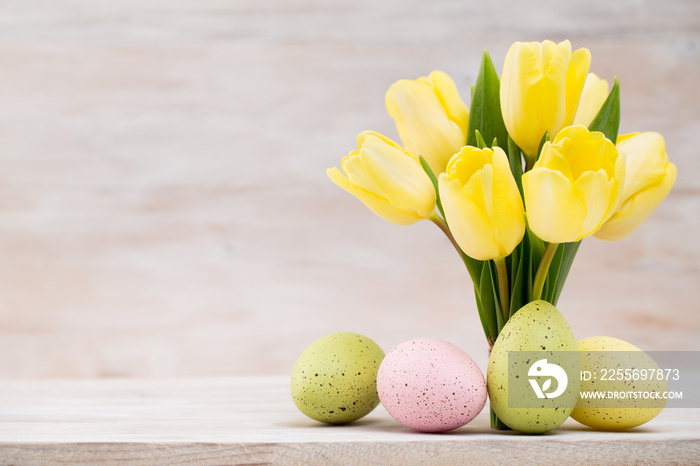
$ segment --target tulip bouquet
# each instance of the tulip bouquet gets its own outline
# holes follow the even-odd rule
[[[602,240],[619,240],[629,235],[647,219],[669,192],[676,178],[676,166],[668,161],[663,137],[657,133],[646,132],[618,135],[620,116],[620,87],[617,78],[609,91],[608,83],[589,72],[591,53],[585,48],[572,51],[570,42],[514,43],[506,55],[500,79],[487,52],[484,53],[476,83],[472,86],[470,108],[465,105],[452,79],[440,70],[415,80],[401,80],[391,85],[386,95],[387,112],[394,119],[402,145],[376,132],[366,131],[357,136],[358,148],[341,161],[342,168],[328,169],[328,175],[337,185],[359,199],[382,219],[404,226],[424,219],[432,221],[446,234],[464,262],[473,282],[478,313],[488,342],[491,347],[509,318],[527,303],[540,299],[556,304],[582,239],[592,235]]]

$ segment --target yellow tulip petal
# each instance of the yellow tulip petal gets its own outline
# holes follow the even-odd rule
[[[507,157],[503,150],[497,147],[494,151],[492,162],[493,170],[493,209],[494,215],[492,223],[497,232],[497,239],[502,255],[509,255],[521,241],[525,232],[524,207],[517,185],[513,177]]]
[[[602,224],[615,210],[610,208],[612,192],[615,182],[614,180],[609,180],[606,172],[602,169],[596,172],[588,171],[576,180],[575,184],[575,188],[580,192],[586,207],[586,214],[580,222],[580,226],[582,233],[582,237],[590,235],[599,229]]]
[[[543,70],[547,70],[547,65],[551,62],[553,58],[560,48],[564,50],[568,49],[569,54],[571,48],[569,40],[562,41],[561,46],[550,40],[545,40],[540,43],[535,42],[531,43],[532,45],[537,51],[541,56]]]
[[[328,176],[340,187],[355,196],[379,216],[390,222],[402,225],[406,225],[431,216],[434,212],[436,196],[432,183],[417,159],[403,150],[399,145],[381,134],[369,131],[358,134],[359,150],[351,151],[348,156],[342,159],[341,165],[345,175],[337,168],[328,169]]]
[[[522,96],[523,90],[537,83],[541,78],[541,71],[538,71],[541,61],[529,43],[515,42],[508,51],[504,62],[500,85],[500,102],[503,119],[509,134],[522,150],[529,155],[534,155],[529,138],[532,129],[528,127],[524,128],[531,120],[523,118],[523,108]]]
[[[504,121],[509,133],[518,146],[529,156],[535,156],[542,137],[546,131],[553,133],[552,127],[562,128],[564,121],[563,111],[565,103],[564,99],[565,75],[570,55],[570,45],[567,40],[560,46],[548,41],[544,43],[516,43],[507,54],[501,82],[501,104]]]
[[[450,179],[458,179],[462,185],[465,185],[477,171],[481,169],[486,164],[491,163],[491,154],[494,152],[490,149],[486,148],[482,150],[471,146],[464,146],[451,160],[446,170],[449,171]]]
[[[611,195],[610,211],[605,216],[606,221],[615,211],[617,211],[620,205],[624,200],[623,194],[624,192],[624,185],[627,180],[627,161],[624,152],[620,151],[615,151],[619,154],[615,162],[613,180],[615,181]]]
[[[523,186],[527,215],[532,231],[543,240],[556,243],[576,241],[595,232],[616,210],[620,203],[625,174],[625,157],[602,133],[590,131],[585,127],[578,125],[564,128],[559,132],[551,143],[545,143],[540,157],[533,169],[523,175]]]
[[[559,44],[553,49],[550,60],[546,62],[542,81],[531,89],[537,91],[528,93],[528,103],[535,111],[536,116],[545,126],[538,131],[540,140],[546,131],[550,131],[550,138],[567,125],[566,114],[567,73],[572,55],[570,42],[566,40]]]
[[[574,179],[569,162],[562,152],[562,148],[559,144],[553,146],[551,142],[546,142],[542,150],[541,155],[535,166],[538,167],[546,167],[552,170],[561,172],[566,177],[570,179]]]
[[[467,145],[449,161],[446,172],[439,176],[439,188],[446,219],[456,240],[465,253],[478,260],[491,260],[509,255],[522,239],[525,230],[524,213],[520,194],[510,169],[509,163],[504,151],[500,147],[479,149]]]
[[[491,235],[496,245],[500,245],[500,235],[498,229],[495,224],[494,199],[494,171],[492,165],[487,164],[478,172],[474,175],[473,180],[477,182],[478,186],[481,190],[480,196],[476,197],[469,197],[469,199],[479,200],[479,205],[482,206],[487,222],[484,226],[484,231]]]
[[[589,49],[581,48],[572,53],[568,68],[566,74],[566,109],[564,125],[571,125],[574,120],[579,105],[589,69],[591,60],[591,55]]]
[[[519,113],[519,103],[516,97],[519,75],[519,65],[515,58],[523,44],[520,42],[515,42],[508,51],[504,62],[503,69],[500,81],[500,91],[499,89],[501,110],[505,125],[512,138],[517,123],[517,116]]]
[[[657,132],[643,132],[622,140],[617,147],[627,155],[627,176],[623,193],[623,198],[627,198],[642,189],[646,186],[657,183],[665,176],[668,163],[664,138]]]
[[[385,136],[380,133],[372,131],[364,131],[357,135],[357,140],[358,148],[361,148],[365,141],[374,137],[379,139],[383,141],[387,144],[398,149],[403,151],[403,148],[397,143],[389,138]],[[410,157],[417,161],[419,161],[418,157],[412,154],[407,153]]]
[[[598,77],[593,73],[589,73],[585,81],[579,105],[572,125],[581,125],[588,127],[600,110],[609,93],[609,85],[607,81]],[[618,137],[618,142],[621,140]]]
[[[564,153],[568,161],[572,179],[576,179],[588,171],[605,170],[611,179],[615,176],[614,170],[615,162],[619,154],[613,143],[606,139],[603,133],[595,131],[591,132],[582,125],[566,127],[558,133],[553,143],[553,147],[558,147],[559,152]]]
[[[602,227],[596,235],[599,239],[610,240],[619,240],[629,235],[645,221],[668,194],[676,179],[677,170],[674,164],[669,163],[664,140],[660,134],[652,132],[623,135],[618,138],[618,148],[621,155],[625,154],[626,158],[625,167],[627,171],[625,184],[621,194],[621,202],[616,211]]]
[[[488,201],[484,199],[485,191],[483,187],[483,172],[486,166],[482,166],[471,175],[466,181],[463,179],[457,179],[464,193],[471,202],[479,206],[484,213],[488,210],[487,203]],[[489,184],[491,181],[490,176],[488,180]]]
[[[552,41],[545,41],[543,44],[544,61],[543,76],[555,85],[564,87],[565,82],[562,78],[566,75],[572,55],[571,50],[571,46],[570,41],[566,40],[552,47]]]
[[[668,163],[666,176],[657,183],[652,185],[641,191],[623,203],[619,210],[596,232],[594,236],[599,239],[610,241],[620,240],[628,236],[636,230],[653,212],[660,204],[670,191],[677,177],[677,167],[672,163]]]
[[[394,207],[385,199],[371,192],[352,184],[340,171],[336,166],[327,170],[327,174],[332,181],[338,186],[354,196],[358,199],[376,214],[385,220],[398,225],[409,225],[423,219],[423,218],[401,210]]]
[[[401,150],[388,145],[378,138],[369,137],[365,140],[360,153],[360,158],[368,176],[380,195],[385,198],[391,200],[392,205],[403,210],[416,212],[419,216],[426,217],[430,215],[434,208],[435,202],[435,195],[434,188],[430,179],[419,164],[407,154]]]
[[[490,260],[500,256],[499,248],[493,239],[491,223],[482,206],[478,205],[466,195],[464,190],[457,180],[448,181],[448,175],[443,173],[439,178],[439,189],[447,223],[455,239],[462,250],[468,255],[478,260]]]
[[[446,73],[437,70],[430,73],[429,77],[433,84],[436,95],[449,118],[456,123],[465,135],[467,134],[469,118],[469,109],[462,100],[454,82]]]
[[[572,123],[578,106],[590,64],[590,52],[585,49],[578,49],[572,53],[570,41],[564,41],[557,44],[550,41],[523,43],[517,42],[509,49],[504,63],[500,86],[501,106],[504,122],[509,134],[530,160],[535,157],[543,136],[548,132],[551,140],[562,128]]]
[[[347,175],[351,183],[365,190],[376,193],[376,187],[366,171],[359,156],[359,151],[352,151],[348,156],[343,158],[341,162],[341,166],[343,170]]]
[[[449,119],[432,86],[425,82],[406,80],[400,80],[392,85],[386,95],[386,105],[388,113],[395,121],[399,135],[407,151],[415,155],[422,155],[426,160],[434,173],[442,173],[449,160],[466,142],[466,136],[455,122]]]
[[[581,219],[585,218],[587,210],[583,199],[579,191],[574,189],[570,180],[559,172],[544,168],[536,168],[525,173],[522,178],[526,214],[530,228],[538,237],[547,242],[559,243],[577,241],[583,237],[581,226]]]
[[[616,145],[626,140],[639,134],[641,133],[639,132],[632,132],[634,133],[619,134],[617,138]]]

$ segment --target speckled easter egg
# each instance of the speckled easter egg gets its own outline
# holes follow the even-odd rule
[[[370,339],[357,333],[340,332],[324,336],[311,344],[301,355],[293,368],[290,385],[292,398],[299,410],[310,418],[323,422],[334,424],[348,423],[361,418],[371,412],[379,403],[376,385],[377,370],[384,357],[384,353],[380,347]]]
[[[644,424],[658,415],[665,407],[667,400],[663,398],[644,398],[642,394],[666,393],[668,389],[665,373],[652,358],[634,345],[616,338],[601,336],[582,339],[577,342],[578,349],[581,354],[582,370],[586,374],[581,383],[581,393],[593,394],[597,392],[619,394],[635,393],[635,397],[615,398],[602,400],[580,396],[571,417],[577,421],[594,429],[614,431],[628,429]]]
[[[437,339],[421,338],[402,343],[389,352],[380,366],[377,378],[377,389],[383,406],[392,417],[405,426],[418,431],[429,432],[439,432],[451,430],[462,426],[474,419],[483,408],[487,397],[486,383],[483,374],[474,361],[465,353],[454,345]]]
[[[508,320],[499,335],[492,349],[487,370],[487,387],[491,406],[500,420],[513,430],[532,434],[548,432],[562,424],[569,416],[578,398],[580,383],[579,377],[580,366],[575,337],[564,317],[553,305],[541,299],[525,305]],[[542,392],[537,393],[535,386]]]

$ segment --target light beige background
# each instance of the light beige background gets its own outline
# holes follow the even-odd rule
[[[368,128],[396,137],[395,129],[384,108],[384,92],[394,80],[419,77],[439,68],[452,75],[465,98],[476,76],[482,50],[488,48],[500,73],[506,50],[516,40],[570,39],[575,47],[588,47],[593,54],[592,71],[611,81],[616,74],[622,83],[622,131],[657,130],[666,137],[669,155],[680,171],[672,194],[640,230],[619,244],[585,240],[559,305],[577,336],[606,335],[620,337],[648,350],[697,349],[700,332],[700,142],[700,3],[694,0],[654,1],[360,1],[215,0],[7,2],[0,2],[0,378],[230,375],[289,373],[297,356],[313,340],[333,331],[357,331],[374,339],[387,351],[404,340],[426,336],[445,339],[467,350],[484,369],[487,355],[468,275],[444,236],[430,223],[403,228],[385,223],[329,181],[324,172],[354,148],[356,134]]]

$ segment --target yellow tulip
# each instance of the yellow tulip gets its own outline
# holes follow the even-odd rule
[[[505,124],[509,134],[514,141],[523,151],[528,159],[534,161],[540,142],[548,130],[551,139],[563,128],[572,124],[579,102],[590,64],[591,56],[587,49],[581,48],[572,53],[570,41],[566,40],[557,44],[551,41],[522,43],[518,41],[512,45],[505,58],[500,88],[501,108]]]
[[[490,260],[508,256],[522,240],[525,230],[525,224],[523,204],[517,185],[513,177],[506,154],[500,147],[479,149],[471,146],[466,146],[451,158],[444,173],[440,175],[438,180],[441,199],[447,223],[451,232],[461,249],[470,257],[480,260]]]
[[[609,240],[619,240],[629,235],[647,219],[668,194],[676,179],[677,173],[676,166],[668,160],[664,139],[658,132],[644,132],[618,136],[617,147],[620,152],[624,152],[627,161],[626,168],[627,173],[620,206],[614,214],[595,235],[598,239]]]
[[[358,135],[357,141],[359,149],[352,151],[342,159],[341,166],[347,177],[336,167],[326,170],[329,178],[341,188],[356,197],[381,218],[398,225],[408,225],[430,217],[434,212],[436,197],[434,186],[416,157],[404,151],[398,144],[378,133],[367,131]]]
[[[583,126],[572,126],[564,129],[556,135],[554,141],[545,143],[540,157],[532,169],[523,175],[522,180],[527,219],[531,230],[542,240],[552,243],[575,242],[594,233],[613,215],[621,201],[625,176],[625,156],[617,151],[616,146],[599,132],[591,132]]]
[[[589,73],[584,85],[579,105],[573,124],[576,125],[582,125],[588,127],[600,110],[609,93],[609,86],[607,81],[598,77],[593,73]]]
[[[452,79],[444,72],[434,71],[427,77],[422,77],[416,80],[400,80],[393,84],[386,93],[386,107],[389,114],[395,121],[400,138],[408,152],[417,156],[423,156],[436,175],[443,172],[449,159],[465,145],[469,118],[469,110],[462,100]]]

